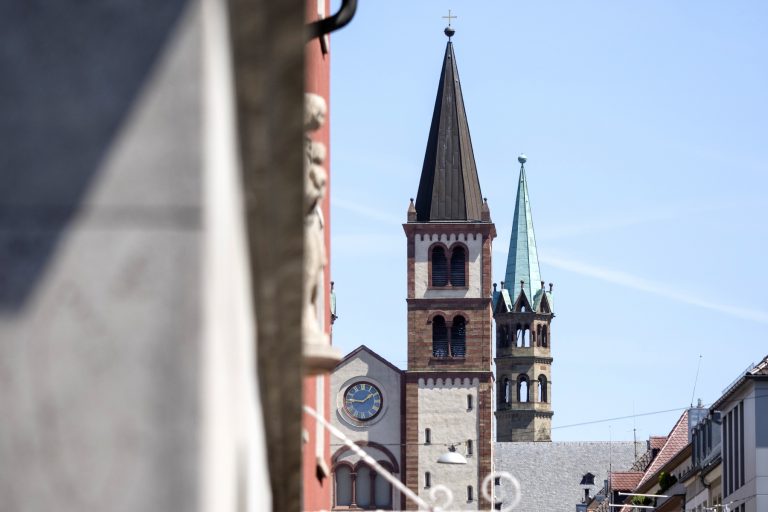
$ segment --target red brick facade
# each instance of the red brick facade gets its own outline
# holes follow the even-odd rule
[[[491,259],[492,239],[496,236],[495,227],[491,222],[421,223],[410,222],[403,225],[407,238],[407,309],[408,331],[408,369],[405,375],[405,445],[416,447],[419,443],[419,379],[466,379],[479,379],[477,410],[478,424],[477,443],[478,473],[475,488],[480,509],[490,509],[494,506],[483,499],[481,488],[483,478],[492,472],[492,436],[494,381],[492,370],[492,338]],[[417,237],[436,235],[461,235],[482,235],[480,296],[459,298],[416,298],[415,267],[415,250]],[[433,356],[432,319],[440,314],[449,325],[454,316],[461,315],[466,319],[465,347],[465,357],[437,357]],[[417,449],[410,449],[405,452],[404,475],[406,485],[418,493],[420,468]],[[410,502],[405,504],[408,511],[417,509],[416,505]]]

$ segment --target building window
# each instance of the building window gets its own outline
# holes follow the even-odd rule
[[[519,348],[523,346],[523,336],[522,327],[519,323],[518,325],[517,323],[515,331],[516,332],[515,336],[516,340],[516,347],[518,347]]]
[[[432,321],[433,347],[433,357],[448,357],[448,331],[446,326],[445,319],[441,316],[436,316]]]
[[[545,375],[540,375],[538,379],[538,401],[543,403],[547,403],[547,379]]]
[[[375,508],[383,510],[392,510],[392,484],[382,477],[374,472],[375,478],[373,483],[374,489],[374,498]],[[392,468],[387,464],[380,462],[384,468],[391,472],[393,468]]]
[[[432,321],[432,325],[433,357],[446,358],[444,357],[464,358],[466,355],[466,321],[464,317],[460,315],[454,317],[449,330],[444,317],[437,315]]]
[[[503,393],[504,403],[511,403],[511,384],[508,378],[504,378],[504,389]]]
[[[438,245],[434,247],[431,252],[431,271],[432,269],[431,284],[434,287],[443,287],[448,285],[448,262],[444,247]]]
[[[503,324],[498,327],[497,334],[497,346],[502,347],[508,347],[510,344],[510,329],[508,325]]]
[[[542,347],[546,347],[548,346],[547,327],[543,325],[541,333],[541,345]]]
[[[357,505],[362,508],[367,508],[371,506],[372,502],[372,494],[373,488],[372,481],[376,474],[368,466],[364,464],[357,467],[355,481],[355,500]]]
[[[523,329],[522,338],[523,336],[523,347],[529,348],[531,346],[530,339],[530,327],[529,325],[525,325]]]
[[[451,330],[451,337],[450,344],[452,356],[462,358],[465,356],[466,346],[466,322],[463,316],[456,316],[453,320]]]
[[[467,397],[467,410],[472,410],[473,408],[473,396],[470,394],[468,394]]]
[[[744,441],[744,406],[743,401],[739,403],[738,408],[739,419],[738,444],[739,472],[739,488],[745,484],[745,478],[744,473],[745,467],[744,456],[745,458]]]
[[[425,444],[429,445],[430,443],[431,445],[431,430],[430,428],[426,428],[425,431]]]
[[[465,267],[466,260],[466,256],[464,248],[460,246],[452,248],[450,264],[450,277],[451,285],[455,287],[466,287],[466,265]]]
[[[436,244],[430,250],[430,268],[431,273],[430,282],[432,287],[444,287],[449,286],[459,288],[467,287],[467,250],[462,245],[455,245],[452,249],[448,250],[442,245]]]
[[[473,496],[473,487],[471,486],[467,486],[467,501],[469,502],[473,501],[474,497]]]
[[[337,506],[350,506],[352,501],[352,480],[350,467],[345,465],[341,465],[336,468],[335,475],[335,502]]]
[[[431,486],[431,473],[429,472],[425,472],[424,476],[425,478],[425,488],[430,488]]]
[[[467,455],[473,455],[473,441],[471,440],[467,440]]]
[[[529,402],[529,384],[528,377],[522,374],[518,379],[518,402],[523,403]]]

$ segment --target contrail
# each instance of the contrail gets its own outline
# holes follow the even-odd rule
[[[727,305],[706,300],[689,293],[675,289],[663,284],[645,279],[625,272],[592,265],[572,260],[548,256],[539,257],[544,262],[555,267],[629,288],[642,291],[682,303],[695,306],[729,315],[738,318],[750,320],[762,323],[768,323],[768,313],[763,311]]]

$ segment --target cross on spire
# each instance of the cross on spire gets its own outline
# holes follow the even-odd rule
[[[448,19],[448,27],[451,27],[451,20],[457,18],[457,16],[452,16],[451,13],[451,9],[449,9],[448,16],[442,16],[442,18],[447,19]]]

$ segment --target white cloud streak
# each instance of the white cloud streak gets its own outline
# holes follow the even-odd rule
[[[762,323],[768,323],[768,314],[764,311],[749,309],[713,302],[683,291],[621,271],[610,269],[568,259],[548,256],[539,258],[545,263],[557,268],[628,288],[641,291],[666,298],[677,302],[694,306],[728,315],[734,317]]]

